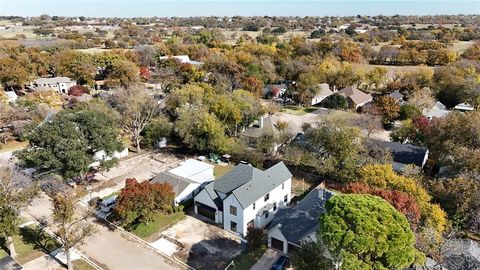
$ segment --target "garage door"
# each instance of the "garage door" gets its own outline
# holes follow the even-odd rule
[[[283,252],[283,241],[280,240],[272,237],[271,240],[271,247],[280,251]]]
[[[213,208],[203,204],[199,203],[197,203],[197,208],[198,214],[199,214],[212,220],[215,221],[215,216],[216,210]]]

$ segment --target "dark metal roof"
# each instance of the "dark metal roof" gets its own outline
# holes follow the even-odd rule
[[[400,163],[407,164],[413,164],[420,167],[423,167],[424,163],[425,157],[428,153],[428,149],[424,147],[417,146],[410,144],[404,144],[396,142],[384,141],[376,140],[370,139],[372,140],[367,141],[367,145],[369,148],[378,147],[385,149],[389,149],[392,155],[393,161]]]
[[[325,202],[335,194],[323,188],[317,187],[308,194],[293,208],[280,208],[276,215],[267,228],[271,229],[278,226],[279,229],[287,240],[289,242],[300,246],[302,240],[310,234],[317,231],[319,226],[319,217],[325,210]]]
[[[171,185],[172,185],[174,194],[178,195],[182,192],[191,184],[198,184],[198,183],[191,181],[187,179],[168,172],[167,170],[156,175],[150,182],[151,183],[158,183],[163,184],[167,183]]]
[[[0,260],[0,269],[3,270],[20,270],[24,268],[16,261],[12,258],[12,257],[8,256],[1,259]]]
[[[283,162],[280,162],[264,171],[262,171],[249,165],[239,164],[231,171],[214,182],[214,191],[221,192],[226,194],[231,193],[237,198],[242,207],[246,208],[261,197],[267,194],[276,187],[283,183],[293,176]]]

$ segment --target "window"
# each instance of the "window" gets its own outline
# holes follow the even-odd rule
[[[277,205],[276,201],[273,205],[273,211],[276,211],[277,209]]]
[[[237,223],[232,221],[230,223],[230,227],[232,231],[237,232]]]
[[[230,214],[234,216],[237,216],[237,208],[233,206],[230,206]]]
[[[255,203],[253,203],[253,210],[255,210]]]
[[[288,195],[285,195],[284,198],[284,202],[287,203],[288,199]]]
[[[282,191],[284,188],[284,183],[282,183]]]
[[[269,199],[269,194],[266,194],[264,197],[264,201],[268,201]]]
[[[270,212],[266,211],[263,213],[265,214],[265,218],[268,218],[269,217],[269,213]]]

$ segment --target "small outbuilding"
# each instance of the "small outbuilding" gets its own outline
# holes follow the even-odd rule
[[[193,198],[194,195],[204,186],[215,179],[213,170],[214,166],[205,162],[200,161],[193,159],[189,159],[179,164],[179,166],[170,170],[159,173],[149,182],[154,183],[167,183],[172,185],[175,196],[174,203],[176,205]]]

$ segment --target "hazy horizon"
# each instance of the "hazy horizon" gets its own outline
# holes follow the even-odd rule
[[[432,1],[399,0],[385,1],[362,1],[358,0],[342,1],[321,1],[263,0],[259,1],[243,0],[206,1],[196,0],[180,0],[176,1],[166,0],[144,0],[132,1],[122,0],[118,1],[110,0],[74,0],[70,1],[52,0],[0,0],[0,16],[37,16],[44,14],[62,16],[111,17],[181,17],[206,16],[320,16],[389,15],[456,15],[460,14],[475,15],[480,14],[480,1],[467,0],[463,1],[442,0]]]

